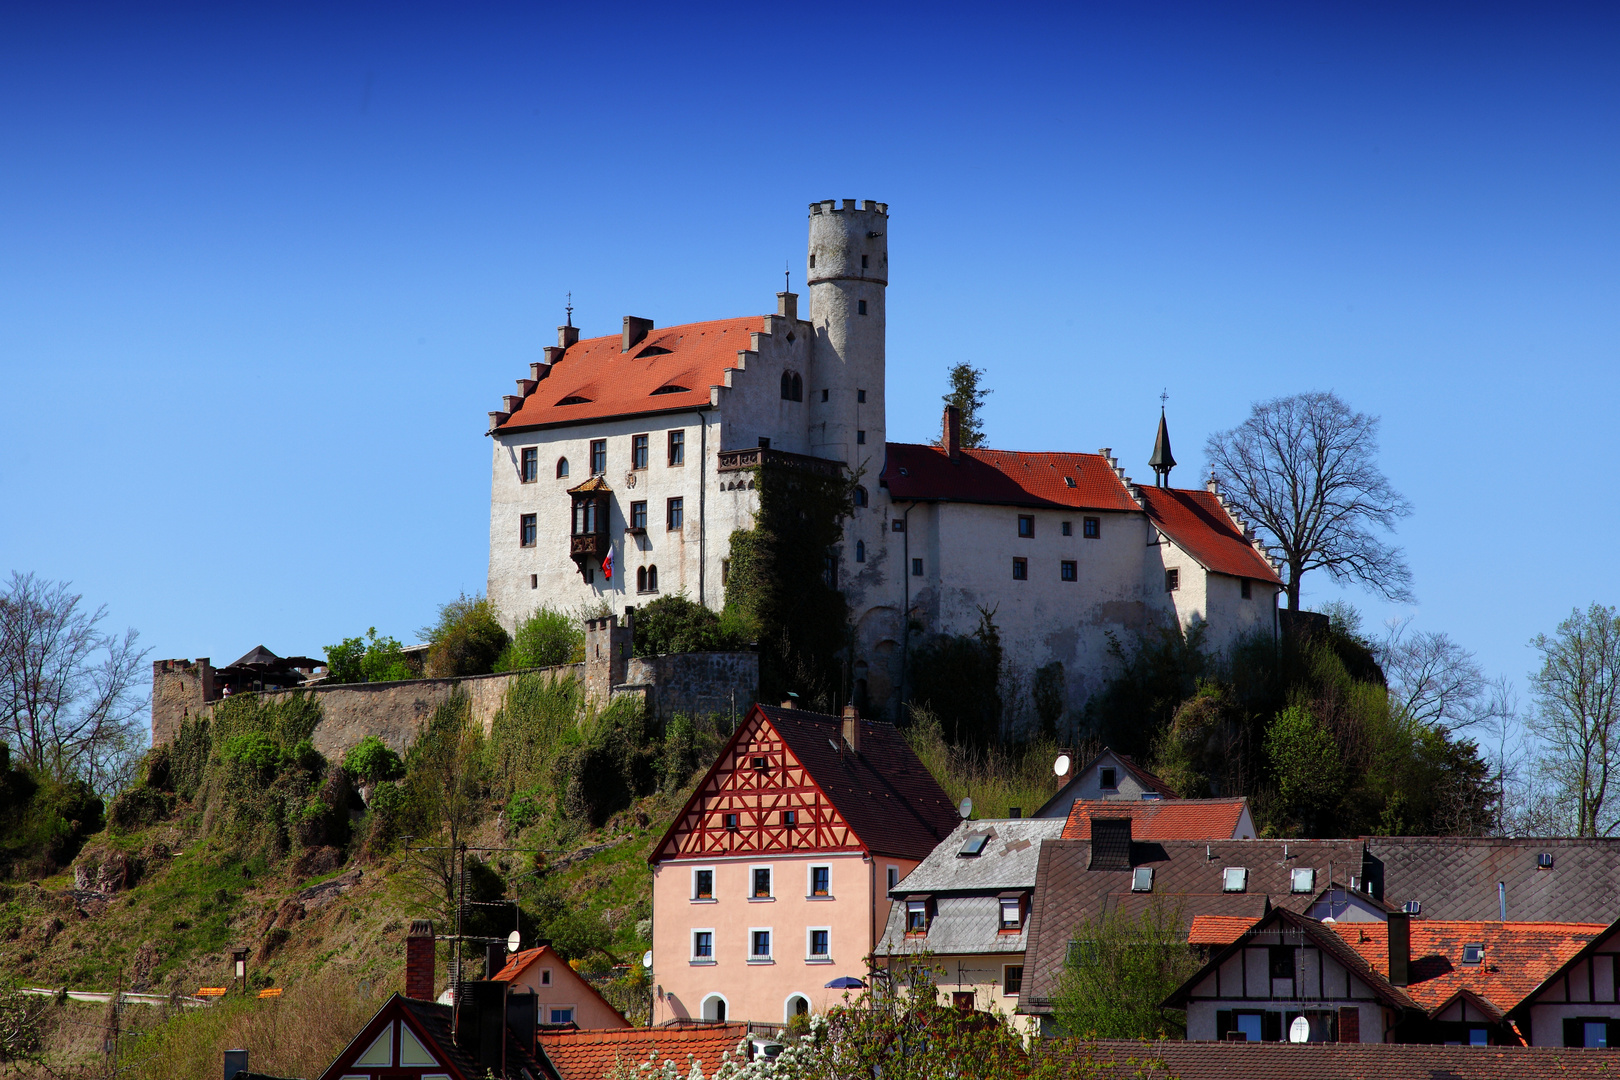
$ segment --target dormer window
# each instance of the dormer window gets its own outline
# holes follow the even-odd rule
[[[928,901],[908,901],[906,907],[906,934],[926,934],[928,930],[930,921],[930,906]]]
[[[576,395],[572,395],[561,399],[558,403],[559,406],[565,406],[590,403],[590,399]]]
[[[658,388],[651,392],[651,396],[689,392],[689,388],[673,384],[667,384]]]
[[[1017,931],[1022,929],[1023,921],[1023,906],[1021,897],[1003,897],[1000,901],[1000,911],[999,930],[1004,931]]]

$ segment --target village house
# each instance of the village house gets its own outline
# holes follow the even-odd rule
[[[1095,820],[1112,821],[1129,818],[1132,840],[1137,841],[1184,840],[1248,840],[1256,838],[1256,830],[1246,797],[1220,799],[1180,799],[1165,801],[1076,800],[1072,803],[1060,837],[1069,840],[1092,840]]]
[[[1066,818],[1076,800],[1099,801],[1174,799],[1180,797],[1172,787],[1137,764],[1131,757],[1105,747],[1084,766],[1075,771],[1071,763],[1069,772],[1058,771],[1060,786],[1057,792],[1031,816],[1039,818]],[[1066,764],[1066,754],[1060,757],[1058,766]]]
[[[756,471],[764,463],[850,480],[852,491],[840,546],[828,553],[828,576],[845,595],[857,633],[850,677],[869,714],[896,718],[915,624],[923,635],[970,633],[982,607],[995,610],[1011,678],[1023,679],[1043,664],[1062,663],[1068,704],[1077,708],[1114,670],[1107,640],[1164,625],[1205,624],[1207,645],[1218,652],[1248,634],[1274,635],[1280,578],[1263,549],[1214,491],[1169,486],[1174,460],[1163,415],[1150,461],[1156,484],[1134,484],[1111,451],[1038,453],[961,447],[956,411],[946,410],[938,446],[888,442],[886,424],[886,297],[889,280],[889,206],[869,200],[824,200],[810,205],[804,313],[794,292],[777,292],[774,313],[656,328],[651,320],[627,315],[618,333],[584,338],[571,319],[489,419],[492,453],[488,594],[510,627],[543,604],[568,611],[607,599],[613,608],[678,593],[715,610],[723,605],[733,531],[750,528],[759,505]]]
[[[535,995],[536,1019],[538,1025],[575,1025],[581,1028],[598,1029],[627,1028],[631,1026],[628,1020],[603,997],[547,944],[512,954],[492,979],[508,984],[510,993]]]
[[[707,1077],[712,1077],[726,1057],[747,1059],[749,1026],[741,1023],[714,1023],[611,1030],[583,1030],[564,1027],[539,1030],[537,1041],[538,1051],[560,1080],[605,1080],[622,1074],[617,1070],[634,1069],[655,1062],[660,1071],[664,1062],[673,1062],[678,1076],[689,1076],[694,1065]],[[660,1076],[662,1072],[652,1072],[648,1080]]]
[[[1597,1048],[1620,1048],[1620,921],[1608,925],[1505,1012],[1531,1045]]]
[[[648,859],[653,868],[653,1023],[691,1019],[785,1023],[798,1014],[821,1012],[843,1000],[847,988],[864,985],[890,907],[888,892],[955,828],[959,816],[948,798],[893,725],[861,718],[852,707],[841,717],[756,705],[748,712]]]

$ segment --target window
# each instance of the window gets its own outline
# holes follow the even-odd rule
[[[647,513],[647,501],[635,501],[631,503],[630,528],[637,531],[644,531],[646,527]]]
[[[771,931],[767,929],[751,929],[750,934],[750,961],[770,960],[771,956]]]
[[[1150,866],[1140,866],[1133,869],[1131,891],[1136,892],[1152,892],[1154,877],[1154,868]]]
[[[1315,875],[1315,868],[1296,868],[1291,871],[1290,880],[1290,892],[1295,893],[1309,893],[1314,891]]]
[[[522,514],[520,521],[520,544],[525,547],[533,547],[536,543],[537,526],[535,514]]]
[[[1250,579],[1244,578],[1240,580],[1240,590],[1241,598],[1246,600],[1252,598],[1252,583]]]
[[[647,590],[647,571],[645,566],[637,569],[637,589],[638,593],[645,593]]]
[[[1100,538],[1100,519],[1092,517],[1083,518],[1083,537],[1089,539],[1096,539]]]
[[[821,392],[821,401],[825,403],[829,401],[829,390],[824,388]]]
[[[569,463],[566,457],[559,457],[556,466],[556,477],[561,479],[569,477]]]
[[[767,756],[756,756],[751,759],[751,767],[757,772],[763,773],[768,771],[769,765]]]
[[[729,813],[724,815],[724,824],[726,829],[734,831],[739,828],[739,815],[735,813]]]
[[[1112,790],[1117,789],[1117,773],[1115,767],[1104,767],[1100,769],[1100,784],[1103,789],[1108,790]]]
[[[593,498],[578,498],[574,504],[574,535],[589,535],[597,533],[600,526],[597,500]]]
[[[857,429],[857,444],[865,445],[866,439],[866,431]]]
[[[926,901],[908,901],[906,912],[906,933],[911,934],[925,934],[928,929],[928,905]]]
[[[1274,979],[1293,979],[1295,975],[1295,948],[1290,945],[1277,945],[1269,947],[1269,959],[1270,977]]]
[[[816,264],[815,262],[816,258],[814,253],[809,254],[809,268],[814,269]]]
[[[592,476],[603,475],[607,472],[607,440],[591,440],[590,445],[590,466]]]
[[[797,823],[797,811],[792,809],[782,811],[781,819],[783,827],[794,827]]]
[[[780,398],[783,400],[792,400],[791,392],[792,382],[790,372],[784,371],[780,380]]]
[[[1179,590],[1179,568],[1170,568],[1165,571],[1165,591],[1170,592]]]
[[[1482,943],[1470,943],[1463,946],[1462,963],[1466,965],[1478,965],[1482,963],[1484,947]]]
[[[1069,521],[1062,521],[1060,524],[1060,532],[1062,536],[1072,536],[1072,523]]]
[[[891,531],[897,533],[901,533],[905,532],[905,520],[902,518],[892,519],[891,526]]]
[[[864,316],[868,314],[867,305],[867,301],[863,299],[858,301],[858,314]]]
[[[1003,996],[1018,996],[1021,992],[1021,988],[1023,969],[1023,965],[1003,965]]]
[[[857,540],[855,548],[855,561],[858,563],[864,563],[866,559],[864,541]]]
[[[668,463],[671,467],[684,465],[684,446],[685,434],[683,430],[675,430],[668,433]]]
[[[867,269],[869,266],[869,256],[864,254],[861,257],[861,265],[862,269]]]
[[[1035,518],[1031,515],[1018,515],[1017,522],[1017,535],[1021,538],[1033,538],[1035,534]]]
[[[642,434],[632,436],[632,469],[646,469],[648,465],[649,435]]]
[[[1021,900],[1016,897],[1000,899],[1000,916],[999,929],[1004,931],[1021,929],[1022,921]]]
[[[1228,867],[1223,869],[1222,880],[1222,892],[1235,893],[1245,892],[1247,883],[1247,867]]]
[[[897,886],[899,879],[899,867],[891,865],[887,867],[887,888],[892,889]]]
[[[693,960],[701,961],[713,959],[713,930],[697,930],[693,932],[692,955]]]
[[[862,486],[857,485],[854,489],[853,496],[853,505],[857,507],[867,507],[869,504],[869,498],[867,490]]]
[[[808,931],[808,958],[813,959],[830,959],[830,928],[813,928]]]
[[[866,403],[867,399],[867,391],[864,389],[857,389],[857,399],[858,403]]]
[[[574,1022],[574,1008],[570,1006],[550,1006],[549,1011],[549,1023],[554,1024],[565,1024]]]
[[[811,866],[810,871],[810,895],[814,897],[825,897],[830,896],[830,866]]]
[[[538,475],[538,449],[533,447],[523,448],[521,455],[521,480],[525,483],[536,482]]]
[[[1263,1014],[1256,1012],[1235,1013],[1233,1029],[1243,1034],[1245,1042],[1258,1042],[1263,1040]]]
[[[754,899],[772,899],[772,870],[768,867],[754,867],[751,873],[752,886],[750,896]]]
[[[981,855],[989,839],[989,832],[977,832],[967,835],[958,852],[958,857],[977,857]]]
[[[1014,558],[1012,561],[1012,576],[1014,580],[1027,580],[1028,573],[1027,568],[1027,559],[1023,558]]]
[[[1607,1033],[1607,1021],[1584,1021],[1582,1046],[1588,1048],[1606,1048],[1608,1044]]]
[[[792,377],[792,400],[796,402],[802,402],[803,398],[803,385],[801,376],[795,372]]]
[[[1067,582],[1077,582],[1077,562],[1073,560],[1060,561],[1060,580]]]
[[[552,986],[552,969],[548,968],[543,968],[541,974],[541,986]]]
[[[693,900],[712,900],[714,896],[714,871],[710,869],[695,869],[693,873]]]
[[[656,565],[650,565],[646,567],[638,569],[638,591],[645,593],[655,593],[659,591],[658,580],[658,573]]]
[[[923,560],[920,558],[912,558],[912,576],[923,576]]]
[[[683,528],[683,498],[677,497],[668,499],[667,506],[667,528],[673,532]]]
[[[530,585],[531,589],[538,589],[538,574],[530,574]]]

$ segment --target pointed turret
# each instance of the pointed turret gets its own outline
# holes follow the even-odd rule
[[[1166,420],[1163,408],[1161,406],[1161,416],[1154,448],[1149,463],[1156,475],[1156,486],[1167,488],[1170,471],[1176,463],[1172,455]]]

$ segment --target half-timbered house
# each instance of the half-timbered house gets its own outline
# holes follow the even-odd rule
[[[1556,969],[1510,1010],[1509,1015],[1532,1046],[1620,1048],[1620,920],[1597,933],[1574,955]]]
[[[841,717],[756,705],[750,710],[653,852],[654,1023],[686,1018],[784,1023],[796,1014],[822,1010],[841,1001],[845,990],[828,983],[864,978],[889,912],[888,890],[928,855],[959,821],[951,801],[893,725],[861,718],[852,707]]]

